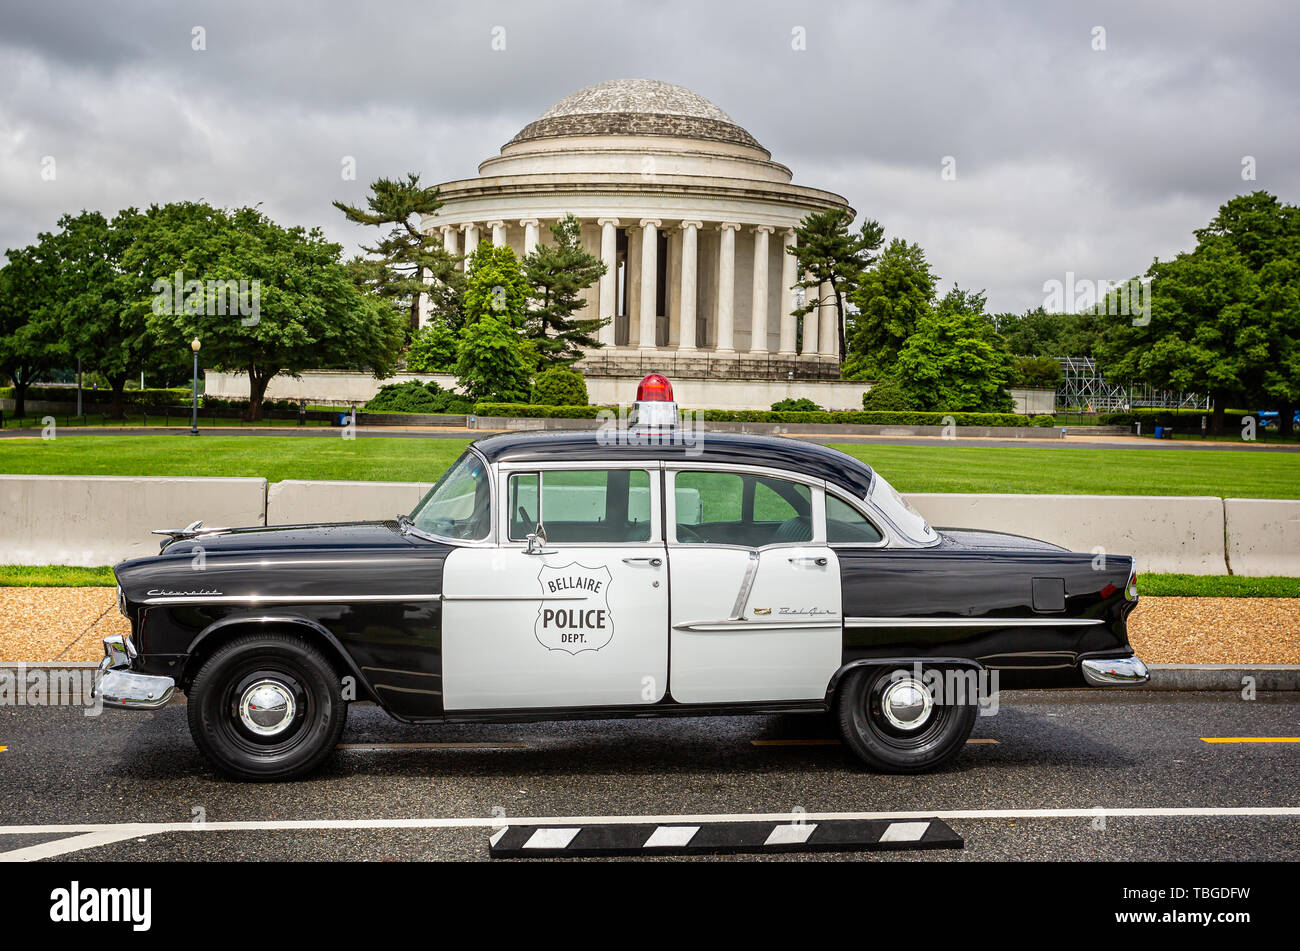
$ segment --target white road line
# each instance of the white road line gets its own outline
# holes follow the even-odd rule
[[[24,862],[41,860],[113,843],[138,836],[134,831],[97,831],[85,833],[68,838],[63,838],[6,852],[0,852],[0,862]]]
[[[0,825],[0,835],[104,832],[121,833],[123,838],[177,832],[270,831],[447,828],[499,828],[503,825],[539,825],[696,824],[710,822],[789,822],[790,812],[769,813],[589,816],[401,818],[206,821],[198,824],[190,821],[160,822]],[[806,813],[802,818],[809,822],[839,820],[1004,819],[1122,817],[1188,818],[1197,817],[1300,817],[1300,807],[1179,807],[992,809]]]

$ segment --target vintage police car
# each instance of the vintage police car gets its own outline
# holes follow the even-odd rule
[[[976,697],[944,694],[932,672],[995,673],[1000,688],[1105,686],[1144,683],[1148,673],[1127,642],[1126,619],[1137,599],[1134,559],[1073,553],[1042,541],[991,532],[933,528],[867,464],[826,447],[792,439],[709,432],[682,439],[668,381],[646,378],[635,426],[598,431],[514,433],[477,440],[409,513],[390,521],[168,532],[160,554],[116,565],[121,608],[132,634],[107,638],[97,686],[106,706],[157,709],[182,690],[193,740],[215,765],[241,780],[275,780],[300,776],[322,763],[340,740],[350,699],[372,700],[400,721],[429,723],[824,711],[834,714],[848,748],[873,767],[898,773],[932,769],[961,750],[977,716]]]

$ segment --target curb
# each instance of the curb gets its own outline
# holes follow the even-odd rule
[[[1132,689],[1178,691],[1241,691],[1245,685],[1244,678],[1254,678],[1254,689],[1258,691],[1300,691],[1300,665],[1230,665],[1208,664],[1150,664],[1149,668],[1151,679],[1147,684]],[[1,661],[0,669],[22,666],[27,669],[95,669],[99,662],[35,662]]]
[[[1202,690],[1241,691],[1245,686],[1245,678],[1253,678],[1255,691],[1300,691],[1300,665],[1283,665],[1151,664],[1149,668],[1152,679],[1141,689],[1156,690]]]

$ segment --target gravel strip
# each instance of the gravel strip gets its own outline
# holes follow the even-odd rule
[[[1143,597],[1129,619],[1130,640],[1141,657],[1149,663],[1210,664],[1300,664],[1300,598],[1235,598]],[[111,633],[129,633],[129,624],[116,609],[114,588],[102,587],[13,587],[0,589],[0,662],[95,661],[102,656],[101,638]]]
[[[1159,597],[1140,599],[1129,620],[1130,639],[1137,652],[1146,663],[1213,664],[1300,664],[1300,598]]]

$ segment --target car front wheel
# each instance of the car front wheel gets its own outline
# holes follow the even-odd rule
[[[935,769],[961,751],[973,728],[978,711],[976,697],[962,698],[965,702],[945,703],[911,670],[886,667],[866,667],[849,672],[839,693],[838,716],[844,742],[861,760],[879,771],[891,773],[917,773]]]
[[[323,654],[302,638],[281,634],[261,634],[241,637],[219,648],[202,666],[188,690],[187,716],[191,733],[200,750],[222,771],[240,780],[269,781],[294,779],[318,767],[332,752],[342,733],[347,711],[338,674]]]

